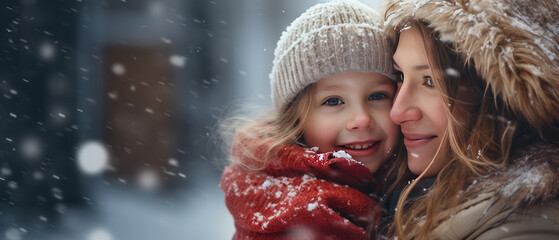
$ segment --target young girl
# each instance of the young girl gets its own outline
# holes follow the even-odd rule
[[[398,189],[412,177],[419,176],[411,185],[406,187],[398,202],[389,238],[408,239],[559,239],[559,233],[559,140],[559,98],[556,92],[559,87],[559,7],[556,1],[453,1],[428,0],[419,2],[409,1],[390,1],[385,23],[387,31],[394,41],[396,50],[393,56],[394,66],[399,76],[398,92],[390,116],[401,128],[407,153],[407,162],[399,170],[399,179],[393,188]],[[426,191],[412,191],[426,177],[431,186],[423,184]]]
[[[380,16],[366,6],[355,1],[334,1],[313,6],[295,20],[282,35],[277,46],[271,75],[272,95],[275,106],[274,112],[264,118],[237,127],[231,150],[233,162],[225,169],[220,186],[226,197],[226,203],[235,220],[236,232],[233,239],[365,239],[369,237],[367,232],[372,220],[376,220],[378,209],[374,200],[367,194],[376,192],[373,175],[385,161],[393,156],[398,148],[399,129],[388,117],[397,85],[392,78],[392,67],[390,63],[392,48],[379,26]]]

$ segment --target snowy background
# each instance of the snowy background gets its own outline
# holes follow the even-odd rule
[[[276,42],[287,25],[309,7],[322,1],[299,0],[66,0],[10,0],[1,2],[0,74],[0,239],[14,240],[33,239],[125,240],[174,239],[230,239],[234,231],[233,221],[224,204],[223,195],[218,187],[220,175],[226,160],[221,148],[214,145],[215,124],[234,106],[245,102],[271,106],[268,75]],[[363,2],[377,9],[381,3],[372,0]]]

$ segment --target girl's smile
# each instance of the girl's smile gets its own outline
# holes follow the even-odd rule
[[[315,84],[312,94],[313,101],[308,118],[304,124],[303,137],[307,147],[319,147],[318,152],[338,151],[342,150],[348,153],[356,160],[364,164],[371,172],[375,172],[388,157],[395,147],[399,138],[399,127],[390,120],[389,114],[396,88],[395,82],[387,77],[376,73],[351,72],[334,75],[320,80]]]
[[[377,152],[379,148],[381,142],[379,141],[374,141],[370,140],[372,141],[366,141],[353,143],[346,145],[340,146],[340,150],[343,150],[355,158],[360,157],[365,157],[370,156]]]

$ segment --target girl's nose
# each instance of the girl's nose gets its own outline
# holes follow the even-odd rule
[[[374,121],[371,115],[371,111],[365,107],[360,107],[354,111],[351,118],[350,119],[347,124],[347,129],[350,130],[366,129],[375,127],[374,126]]]
[[[390,113],[390,117],[393,122],[399,125],[405,122],[409,121],[413,121],[421,119],[421,111],[414,105],[413,98],[413,90],[410,90],[408,86],[403,83],[399,88],[393,103]]]

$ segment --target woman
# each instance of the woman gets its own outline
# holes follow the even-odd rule
[[[390,189],[398,189],[410,179],[419,176],[400,194],[389,236],[404,239],[499,239],[515,237],[514,239],[558,239],[559,235],[559,128],[559,71],[559,7],[556,1],[455,1],[426,0],[422,1],[389,1],[386,16],[385,27],[397,47],[393,57],[395,70],[400,76],[398,92],[391,111],[391,119],[401,126],[408,159],[397,171],[398,180]],[[413,186],[423,184],[419,189]]]

